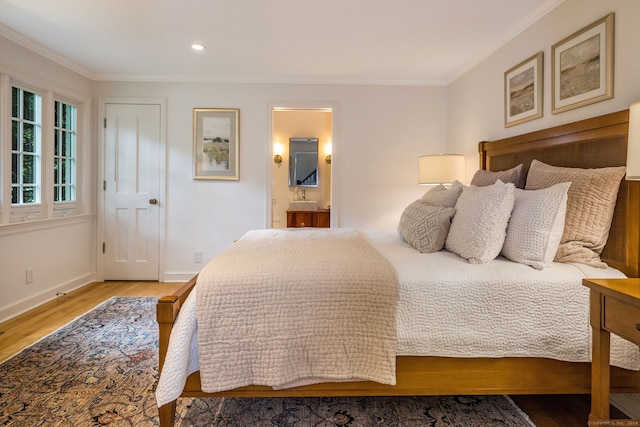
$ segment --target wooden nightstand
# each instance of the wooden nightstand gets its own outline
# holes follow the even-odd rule
[[[590,422],[597,422],[610,421],[610,332],[615,334],[636,344],[640,345],[640,279],[635,278],[631,279],[583,279],[583,285],[591,288],[590,299],[590,320],[593,335],[592,364],[591,412],[589,418]]]

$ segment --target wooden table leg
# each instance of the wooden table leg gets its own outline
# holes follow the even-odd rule
[[[590,421],[603,421],[610,420],[610,333],[602,328],[602,311],[601,304],[592,304],[591,315],[591,323],[593,334],[592,365],[591,412],[589,418]],[[602,294],[592,291],[591,298],[596,298],[602,302]]]

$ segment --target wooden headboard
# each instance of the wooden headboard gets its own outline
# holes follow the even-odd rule
[[[595,168],[611,166],[624,166],[626,162],[629,109],[618,112],[517,136],[494,141],[484,141],[479,143],[480,167],[487,170],[500,171],[522,164],[527,172],[532,159],[537,159],[547,164],[566,167]],[[627,181],[623,179],[621,183],[609,237],[601,257],[609,265],[620,270],[630,277],[640,277],[640,181]]]

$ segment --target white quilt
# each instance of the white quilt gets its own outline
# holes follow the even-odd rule
[[[427,355],[449,357],[545,357],[569,361],[590,362],[589,289],[581,285],[582,278],[625,277],[616,269],[600,269],[577,264],[554,263],[549,269],[538,270],[500,258],[486,264],[474,265],[446,251],[429,254],[421,254],[400,239],[396,233],[369,233],[368,239],[395,268],[400,285],[397,319],[398,355]],[[178,316],[169,346],[169,350],[156,395],[159,406],[174,400],[181,394],[187,375],[199,369],[195,336],[195,289]],[[640,351],[638,347],[612,334],[611,361],[613,365],[640,371]]]
[[[250,231],[206,266],[198,278],[196,311],[199,328],[198,341],[202,391],[217,392],[253,384],[282,388],[321,382],[368,380],[395,385],[396,335],[396,314],[398,295],[398,282],[394,268],[360,233],[352,229],[308,229],[304,230],[273,229]]]

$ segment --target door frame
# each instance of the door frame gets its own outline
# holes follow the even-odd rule
[[[267,151],[268,155],[266,160],[267,164],[266,195],[266,209],[267,215],[265,228],[273,228],[273,213],[272,209],[273,197],[273,171],[274,145],[276,141],[273,140],[274,124],[274,112],[284,110],[331,110],[332,126],[332,137],[331,182],[331,202],[330,221],[331,227],[339,227],[338,216],[339,203],[338,166],[340,162],[339,149],[339,107],[337,102],[323,101],[311,101],[307,102],[293,101],[281,101],[268,103],[268,140],[269,146]]]
[[[160,202],[158,206],[159,212],[158,243],[158,273],[159,281],[164,281],[165,276],[164,271],[165,236],[166,196],[166,110],[167,99],[162,97],[98,97],[98,113],[96,125],[98,136],[97,175],[96,179],[97,199],[96,244],[96,277],[98,281],[104,281],[105,273],[103,247],[105,236],[104,226],[105,222],[105,195],[103,189],[103,183],[105,179],[105,153],[106,147],[104,122],[103,121],[106,116],[106,104],[125,104],[160,105],[160,132],[159,187]]]

